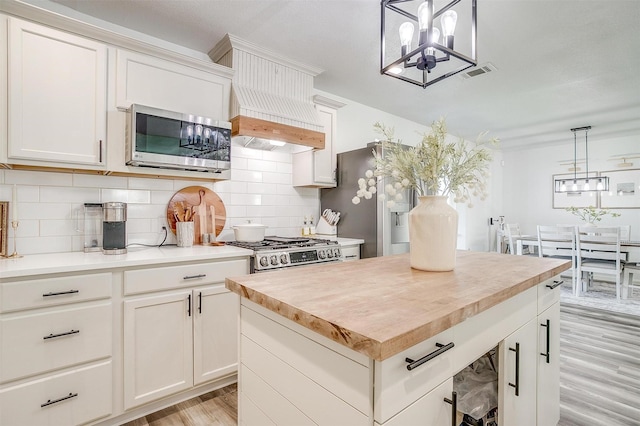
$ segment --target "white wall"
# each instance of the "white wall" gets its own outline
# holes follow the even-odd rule
[[[552,174],[570,173],[567,166],[560,166],[559,160],[574,159],[573,135],[569,133],[567,143],[562,145],[531,148],[504,152],[504,189],[502,195],[504,202],[504,214],[508,223],[519,223],[524,234],[535,234],[537,225],[572,224],[580,224],[580,220],[563,209],[552,209],[553,191]],[[597,139],[589,137],[589,171],[620,170],[615,165],[621,161],[610,159],[615,155],[640,152],[639,135]],[[640,240],[640,209],[615,209],[621,216],[617,218],[606,217],[600,224],[623,225],[631,225],[631,240]],[[578,138],[578,159],[584,159],[584,139]],[[629,160],[635,163],[634,168],[640,169],[640,159]],[[577,177],[584,176],[585,164]],[[594,205],[598,197],[594,195]]]

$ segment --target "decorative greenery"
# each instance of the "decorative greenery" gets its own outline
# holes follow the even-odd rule
[[[372,151],[376,166],[374,170],[367,170],[364,178],[358,179],[359,188],[352,202],[358,204],[361,198],[370,199],[376,192],[376,181],[375,177],[379,180],[385,177],[391,178],[391,182],[385,185],[386,194],[381,194],[377,197],[382,201],[388,197],[387,206],[391,207],[395,202],[403,200],[402,189],[413,188],[419,196],[428,195],[444,195],[454,194],[454,202],[459,203],[467,202],[472,208],[471,196],[479,196],[483,201],[487,195],[486,180],[489,176],[488,168],[492,158],[490,152],[484,147],[488,143],[496,146],[498,139],[492,139],[487,142],[479,142],[485,133],[481,134],[475,144],[467,142],[462,138],[454,142],[447,140],[447,130],[445,119],[441,119],[432,123],[431,132],[423,134],[422,139],[415,147],[403,146],[400,140],[394,140],[393,129],[376,122],[374,127],[383,137],[381,144],[384,156]]]
[[[613,217],[618,217],[621,215],[608,209],[604,209],[596,208],[592,206],[582,208],[572,207],[574,206],[564,209],[567,211],[578,217],[583,221],[592,224],[601,221],[603,216],[610,215]]]

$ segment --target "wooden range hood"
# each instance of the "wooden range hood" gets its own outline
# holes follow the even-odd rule
[[[231,119],[232,129],[232,136],[245,136],[265,139],[276,140],[289,143],[306,146],[316,149],[325,149],[325,134],[321,132],[269,121],[256,118],[239,115]]]

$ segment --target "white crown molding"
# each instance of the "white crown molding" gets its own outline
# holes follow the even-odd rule
[[[341,108],[346,105],[345,103],[338,101],[337,100],[320,95],[317,94],[313,96],[313,102],[316,104],[322,105],[330,108],[337,109]]]
[[[301,63],[258,45],[239,38],[231,34],[226,34],[209,52],[209,56],[215,63],[231,49],[237,49],[269,60],[297,70],[310,75],[314,77],[323,72],[324,70],[320,68]]]

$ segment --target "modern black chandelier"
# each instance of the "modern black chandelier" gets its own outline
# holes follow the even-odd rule
[[[425,88],[437,82],[477,65],[476,48],[477,40],[477,11],[476,0],[448,0],[441,5],[437,0],[381,0],[381,27],[380,72],[384,74]],[[454,34],[461,17],[465,24],[464,31],[469,37],[463,39],[462,49],[458,51],[454,49]],[[413,43],[415,32],[415,24],[417,24],[418,39],[416,48]]]
[[[574,133],[574,160],[573,167],[574,175],[573,179],[561,178],[555,180],[554,184],[556,193],[573,193],[590,192],[609,191],[609,178],[606,176],[589,176],[588,153],[588,132],[592,126],[585,126],[583,127],[569,129]],[[576,133],[584,130],[585,138],[585,153],[586,171],[584,177],[577,177],[577,137]]]

